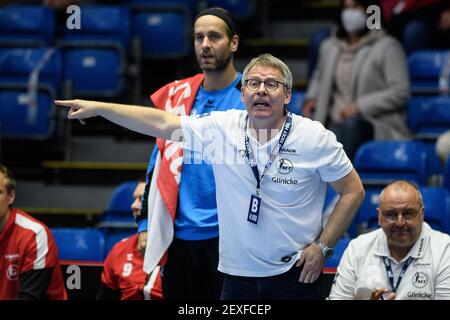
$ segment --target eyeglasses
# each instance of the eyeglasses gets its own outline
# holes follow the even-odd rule
[[[421,206],[418,208],[407,208],[402,211],[400,213],[394,210],[390,210],[384,211],[381,212],[382,216],[388,221],[390,222],[394,222],[398,221],[400,214],[403,219],[408,221],[413,220],[417,216],[420,211],[422,207]]]
[[[278,89],[279,83],[287,88],[287,85],[279,81],[273,79],[269,79],[262,81],[263,80],[253,79],[247,79],[246,82],[246,87],[251,91],[255,91],[259,88],[261,83],[264,83],[264,87],[265,87],[267,91],[272,92],[276,91]]]

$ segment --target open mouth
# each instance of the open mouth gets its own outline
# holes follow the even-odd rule
[[[252,105],[255,107],[269,107],[269,105],[270,104],[261,102],[257,102]]]

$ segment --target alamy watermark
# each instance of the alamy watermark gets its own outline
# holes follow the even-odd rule
[[[66,280],[66,285],[67,289],[71,290],[75,289],[80,290],[81,288],[81,270],[79,266],[77,265],[71,265],[67,267],[66,273],[69,275]]]
[[[381,10],[379,6],[377,5],[370,5],[366,10],[366,15],[367,13],[368,17],[366,21],[366,25],[369,30],[380,29],[381,29]]]
[[[72,30],[77,29],[77,30],[81,29],[81,10],[79,6],[75,5],[71,5],[66,9],[66,13],[70,14],[70,15],[67,19],[66,23],[66,27],[70,30]]]

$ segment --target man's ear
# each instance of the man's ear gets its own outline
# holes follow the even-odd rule
[[[239,43],[239,36],[237,35],[233,35],[230,41],[230,48],[231,52],[235,53],[237,51]]]
[[[285,96],[284,103],[286,106],[290,103],[292,95],[292,89],[288,90],[285,90]]]

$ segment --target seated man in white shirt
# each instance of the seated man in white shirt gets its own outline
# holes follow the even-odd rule
[[[350,299],[391,300],[395,299],[412,300],[450,299],[450,236],[434,230],[424,221],[424,207],[420,191],[411,183],[407,181],[395,181],[386,187],[380,195],[380,204],[377,210],[380,229],[362,235],[351,241],[340,262],[330,295],[330,299]]]

